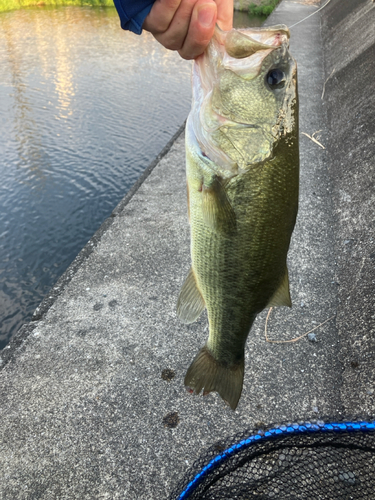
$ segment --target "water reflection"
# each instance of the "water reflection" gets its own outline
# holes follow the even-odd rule
[[[119,29],[119,22],[115,9],[62,8],[11,12],[0,15],[0,199],[2,208],[0,217],[0,347],[4,346],[10,337],[31,314],[53,283],[62,273],[106,217],[185,119],[190,106],[190,63],[163,49],[147,34],[141,38]]]
[[[27,64],[25,64],[23,52],[19,50],[19,43],[12,29],[12,24],[6,21],[3,25],[3,35],[5,54],[2,66],[3,70],[3,78],[7,72],[10,78],[10,85],[13,91],[10,95],[13,99],[13,125],[15,144],[15,152],[17,156],[16,165],[21,168],[25,166],[32,172],[43,179],[43,174],[39,167],[41,163],[42,149],[41,142],[36,124],[33,118],[32,109],[32,105],[28,96],[28,87],[26,81],[28,69]],[[16,177],[19,183],[24,183],[25,179]]]
[[[0,174],[0,348],[4,346],[23,323],[30,319],[32,312],[87,241],[183,122],[190,108],[190,63],[181,59],[177,54],[165,50],[146,32],[142,37],[120,30],[118,17],[114,9],[67,8],[21,10],[0,15]]]

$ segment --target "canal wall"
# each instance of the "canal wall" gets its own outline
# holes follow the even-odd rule
[[[291,51],[299,63],[301,187],[299,214],[289,256],[293,309],[273,311],[269,324],[269,338],[281,340],[291,339],[326,321],[312,336],[293,343],[266,343],[264,334],[265,312],[258,317],[247,342],[244,390],[236,412],[231,411],[215,393],[204,398],[188,394],[183,387],[184,373],[208,334],[205,315],[192,325],[182,325],[174,315],[178,292],[190,266],[184,161],[184,133],[179,133],[90,241],[34,314],[33,321],[23,327],[9,346],[1,353],[0,390],[0,498],[165,499],[178,479],[204,450],[224,437],[260,424],[289,420],[362,417],[375,418],[374,301],[374,127],[372,79],[374,72],[374,3],[369,0],[332,0],[325,9],[292,28]],[[283,0],[267,23],[292,25],[318,10],[311,2]]]
[[[336,328],[341,343],[340,356],[343,361],[342,397],[346,411],[356,412],[361,408],[357,400],[368,401],[361,409],[375,416],[375,218],[375,113],[374,75],[375,71],[375,4],[370,0],[333,0],[322,12],[322,34],[324,50],[325,82],[323,100],[327,115],[327,166],[331,181],[333,206],[335,221],[335,246],[337,297]]]

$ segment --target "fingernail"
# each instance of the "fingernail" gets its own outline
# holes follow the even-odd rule
[[[198,12],[198,19],[200,24],[205,27],[208,27],[212,25],[216,13],[216,9],[214,5],[210,4],[206,4],[201,7]]]

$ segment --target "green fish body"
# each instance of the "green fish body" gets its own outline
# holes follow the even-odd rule
[[[289,31],[284,25],[263,29],[222,32],[218,30],[204,55],[195,62],[193,74],[193,103],[186,130],[187,177],[192,266],[180,294],[177,307],[178,316],[186,323],[194,322],[206,307],[209,321],[209,336],[206,344],[193,361],[185,376],[185,384],[197,393],[216,391],[235,409],[241,395],[244,372],[244,350],[247,337],[256,315],[267,306],[291,306],[286,258],[297,214],[299,167],[298,138],[298,112],[296,64],[288,52]]]

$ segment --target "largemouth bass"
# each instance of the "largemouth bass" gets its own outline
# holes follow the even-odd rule
[[[184,323],[192,323],[207,308],[209,324],[209,336],[206,344],[194,359],[185,377],[185,385],[198,394],[203,389],[204,395],[215,390],[235,410],[242,391],[244,372],[244,348],[252,324],[257,314],[268,306],[291,306],[286,258],[297,214],[299,171],[297,73],[296,63],[289,53],[289,30],[284,24],[272,27],[223,32],[217,28],[214,36],[204,54],[195,60],[193,71],[193,101],[186,127],[186,157],[189,217],[191,229],[191,249],[192,267],[182,287],[177,305],[178,316]]]

